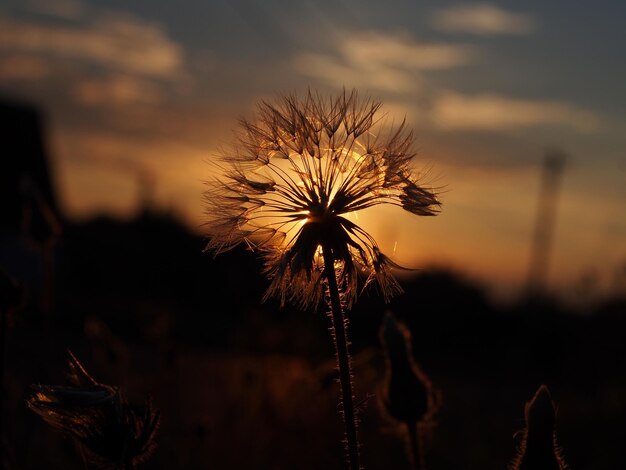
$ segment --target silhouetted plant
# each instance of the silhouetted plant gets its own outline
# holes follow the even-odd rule
[[[30,179],[26,178],[22,182],[22,231],[27,242],[33,247],[40,252],[41,256],[43,277],[43,290],[41,296],[41,307],[44,313],[49,314],[53,308],[54,272],[54,253],[53,248],[61,233],[61,225],[53,210],[37,188]]]
[[[3,440],[4,430],[4,386],[6,354],[6,347],[9,324],[9,316],[18,308],[21,303],[23,294],[21,285],[12,278],[0,268],[0,447],[4,448]],[[3,452],[0,450],[0,466],[3,461]]]
[[[350,308],[357,294],[360,272],[368,273],[363,286],[375,280],[386,300],[402,290],[389,271],[397,266],[381,252],[375,240],[349,218],[351,214],[382,203],[397,206],[417,215],[430,216],[438,212],[440,204],[434,191],[421,186],[411,172],[412,134],[405,131],[404,123],[385,134],[377,125],[376,114],[382,104],[369,100],[359,100],[355,91],[326,100],[310,92],[304,99],[293,96],[283,97],[277,105],[266,102],[260,103],[257,122],[242,120],[237,146],[222,155],[223,178],[211,182],[205,196],[211,237],[206,249],[217,254],[244,243],[264,256],[267,276],[272,280],[266,297],[277,295],[283,304],[289,299],[303,306],[316,306],[323,297],[330,306],[342,393],[342,404],[350,465],[353,470],[360,469],[357,433],[357,419],[355,415],[344,309]]]
[[[546,385],[541,385],[534,396],[525,406],[525,415],[526,427],[522,432],[517,455],[509,468],[513,470],[568,470],[569,466],[565,462],[562,451],[557,441],[555,426],[556,422],[556,408]]]
[[[22,288],[19,283],[5,272],[4,270],[0,269],[0,312],[8,312],[12,311],[18,307],[22,300]]]
[[[71,371],[69,375],[71,386],[33,385],[34,393],[27,401],[29,407],[53,428],[65,434],[73,439],[88,462],[99,468],[133,470],[137,464],[147,459],[155,447],[155,436],[160,420],[159,412],[153,409],[150,398],[141,409],[129,405],[117,388],[96,382],[86,371],[70,351],[69,365]]]
[[[396,320],[391,313],[387,311],[380,330],[380,339],[385,351],[387,360],[387,370],[385,383],[379,396],[379,402],[384,411],[396,423],[403,428],[406,436],[408,453],[414,469],[426,469],[423,441],[426,430],[433,425],[433,419],[439,408],[439,399],[428,377],[421,369],[413,357],[411,343],[411,334],[407,327]]]

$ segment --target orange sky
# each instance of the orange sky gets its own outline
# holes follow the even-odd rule
[[[502,295],[519,292],[526,281],[543,156],[547,147],[560,147],[568,156],[560,194],[549,280],[550,287],[570,298],[577,298],[582,277],[598,279],[598,292],[625,288],[626,238],[626,104],[621,99],[626,70],[619,12],[593,12],[571,7],[569,24],[560,23],[560,10],[537,2],[511,9],[499,3],[447,5],[397,2],[389,9],[368,1],[347,7],[301,4],[282,9],[247,1],[250,15],[225,1],[174,9],[165,2],[120,4],[71,0],[9,1],[0,8],[0,93],[37,103],[46,113],[55,181],[63,208],[70,217],[85,218],[102,212],[128,218],[136,213],[147,186],[153,193],[148,197],[160,208],[177,211],[194,230],[201,231],[203,216],[201,193],[219,146],[230,144],[239,116],[252,116],[256,101],[311,87],[327,94],[353,88],[382,100],[390,118],[406,117],[417,138],[416,171],[426,171],[426,181],[444,188],[442,213],[436,218],[417,218],[389,208],[362,217],[385,251],[402,264],[419,267],[434,264],[456,267]]]
[[[478,279],[498,296],[506,298],[520,290],[528,274],[532,235],[541,174],[541,152],[538,148],[535,166],[510,169],[473,168],[440,162],[436,152],[428,156],[428,148],[422,146],[415,167],[427,170],[425,180],[436,186],[442,186],[443,211],[435,218],[418,218],[396,208],[384,207],[367,210],[359,215],[359,223],[374,235],[382,249],[402,265],[418,268],[433,265],[450,266]],[[55,170],[62,203],[69,215],[78,218],[90,217],[97,211],[124,217],[133,217],[141,204],[142,179],[146,173],[154,182],[153,202],[156,206],[173,210],[181,215],[193,230],[201,233],[205,218],[200,200],[204,181],[211,177],[210,161],[218,154],[217,145],[189,144],[167,140],[150,142],[129,140],[99,134],[74,136],[51,132],[53,155],[90,152],[92,159],[86,164],[68,162],[61,158],[56,160]],[[549,278],[551,286],[566,294],[578,284],[582,276],[591,272],[605,276],[603,289],[610,288],[611,267],[619,268],[620,257],[616,253],[626,254],[622,232],[610,230],[611,221],[619,222],[624,210],[622,202],[599,194],[590,197],[576,191],[576,175],[566,173],[559,200],[554,249]],[[225,146],[238,121],[234,118],[221,121],[217,127],[226,137],[215,137]],[[135,169],[123,159],[122,155],[132,155],[143,163]],[[602,206],[602,211],[589,209]]]

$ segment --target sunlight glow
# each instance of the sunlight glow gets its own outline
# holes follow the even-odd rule
[[[385,127],[382,136],[371,131],[381,125],[376,116],[381,104],[370,99],[359,100],[356,92],[342,94],[328,100],[310,92],[302,100],[295,95],[284,97],[277,106],[264,101],[259,108],[259,119],[254,122],[243,120],[237,147],[223,154],[224,176],[204,194],[209,207],[211,239],[207,248],[219,254],[243,242],[253,249],[263,250],[271,266],[272,284],[268,292],[298,297],[304,302],[319,300],[320,286],[311,280],[322,275],[318,264],[319,250],[323,246],[324,256],[333,256],[341,272],[342,291],[351,301],[355,298],[359,272],[367,273],[368,281],[376,279],[385,297],[389,298],[401,290],[390,271],[396,264],[381,252],[379,245],[369,232],[349,219],[360,211],[383,205],[395,206],[415,215],[432,216],[439,212],[440,204],[435,190],[421,185],[411,169],[413,137],[402,123],[394,129]],[[309,287],[318,293],[311,295]]]

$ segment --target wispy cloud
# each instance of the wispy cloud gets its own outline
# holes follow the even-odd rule
[[[305,75],[319,79],[333,85],[355,86],[372,90],[406,92],[418,90],[422,83],[420,72],[455,68],[474,62],[478,52],[470,46],[441,43],[419,42],[409,36],[400,34],[388,34],[370,31],[361,33],[353,33],[340,36],[336,42],[335,50],[329,53],[303,53],[295,56],[293,63],[297,71]]]
[[[80,103],[86,106],[113,106],[135,104],[158,104],[161,100],[161,90],[157,84],[147,80],[135,77],[124,75],[113,75],[103,79],[88,79],[78,82],[73,91],[74,95]]]
[[[0,80],[9,90],[49,106],[59,106],[70,120],[75,119],[83,113],[90,113],[90,122],[99,121],[117,128],[124,120],[119,115],[123,109],[127,114],[146,113],[155,109],[154,105],[180,97],[181,91],[192,83],[189,58],[183,46],[171,38],[161,24],[143,19],[131,14],[72,0],[27,0],[23,10],[0,16]],[[102,113],[93,114],[95,108],[102,109]]]
[[[595,113],[582,109],[570,104],[556,101],[529,100],[506,97],[494,94],[482,94],[470,96],[448,91],[440,94],[434,103],[431,117],[434,124],[442,129],[455,130],[498,130],[545,125],[560,125],[570,127],[582,132],[592,132],[598,128],[601,119]]]
[[[64,19],[77,20],[85,13],[85,5],[77,0],[29,0],[27,3],[27,7],[32,11],[41,14]]]
[[[527,34],[535,30],[536,22],[533,17],[527,14],[510,12],[492,4],[484,3],[477,3],[473,4],[462,4],[438,10],[432,16],[432,24],[436,29],[447,32],[467,33],[481,35],[512,34]]]
[[[50,68],[46,61],[41,58],[17,55],[8,55],[0,58],[0,80],[13,81],[35,81],[45,79],[50,73]]]
[[[423,82],[420,76],[416,74],[411,74],[404,70],[391,67],[380,67],[373,63],[354,64],[341,58],[323,54],[305,53],[295,57],[293,62],[297,71],[309,77],[315,78],[334,86],[342,86],[389,92],[404,92],[419,89]]]
[[[355,64],[368,64],[383,65],[413,70],[437,70],[453,68],[473,62],[475,51],[466,46],[452,44],[419,42],[407,35],[398,34],[394,35],[377,32],[366,32],[360,34],[350,35],[346,37],[339,47],[342,54],[347,60]]]
[[[0,17],[0,49],[6,52],[29,54],[40,54],[52,58],[68,60],[77,60],[124,72],[141,74],[156,77],[173,77],[181,72],[183,60],[181,48],[177,44],[170,40],[158,25],[140,20],[129,15],[109,15],[95,20],[91,23],[81,23],[72,26],[36,23]]]

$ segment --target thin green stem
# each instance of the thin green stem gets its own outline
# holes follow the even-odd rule
[[[351,470],[361,470],[359,462],[359,447],[357,433],[357,421],[353,401],[352,382],[350,362],[345,324],[345,319],[342,309],[334,265],[334,256],[329,246],[323,246],[323,252],[325,271],[325,277],[327,278],[334,335],[334,341],[336,350],[340,379],[342,399],[342,405],[348,454],[348,465]]]

